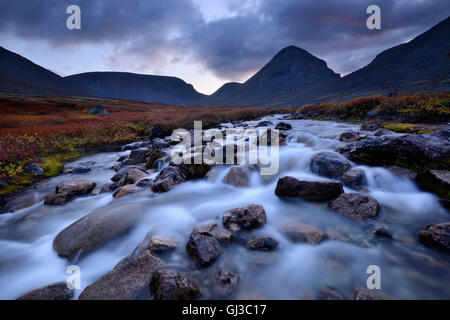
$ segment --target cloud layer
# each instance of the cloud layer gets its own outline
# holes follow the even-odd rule
[[[376,54],[387,48],[411,39],[448,16],[450,9],[449,0],[389,0],[385,1],[359,0],[336,1],[332,0],[218,0],[213,4],[208,0],[51,0],[12,1],[0,0],[0,34],[20,40],[36,40],[43,41],[54,47],[83,45],[103,46],[111,51],[106,54],[111,65],[132,59],[134,63],[158,65],[162,70],[165,64],[180,60],[201,65],[221,79],[237,80],[258,69],[283,47],[295,44],[326,60],[331,68],[340,73],[348,73],[370,62]],[[65,9],[72,4],[80,5],[82,12],[82,31],[67,31],[65,24],[67,16]],[[369,30],[365,27],[366,9],[371,4],[380,5],[382,15],[382,31]],[[223,16],[218,15],[219,8],[225,8]],[[208,15],[214,11],[214,17],[208,20]]]

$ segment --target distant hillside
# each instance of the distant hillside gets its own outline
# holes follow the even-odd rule
[[[236,102],[257,101],[266,99],[281,92],[290,91],[305,88],[312,85],[323,84],[339,80],[340,76],[327,67],[326,62],[314,56],[303,49],[293,46],[289,46],[278,53],[258,72],[243,84],[235,83],[228,83],[223,86],[206,100],[213,103],[220,102]]]
[[[27,94],[43,94],[66,95],[88,95],[87,91],[54,73],[40,66],[21,56],[0,46],[0,92]]]
[[[69,76],[65,78],[83,87],[95,96],[101,97],[118,98],[149,102],[181,105],[186,104],[195,103],[203,98],[203,95],[199,93],[189,84],[178,78],[174,77],[146,75],[118,72],[90,72]]]

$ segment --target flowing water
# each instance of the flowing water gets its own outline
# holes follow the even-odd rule
[[[59,232],[80,218],[101,207],[116,205],[124,206],[140,217],[140,221],[130,233],[105,245],[76,262],[81,271],[81,289],[76,291],[75,299],[85,287],[112,269],[117,262],[132,252],[150,230],[155,235],[177,238],[180,246],[173,252],[162,257],[170,265],[182,268],[199,282],[205,298],[211,298],[208,280],[212,273],[220,267],[239,273],[240,283],[234,299],[301,299],[314,298],[322,286],[333,286],[351,299],[355,288],[364,287],[369,276],[366,272],[368,265],[378,265],[381,270],[381,287],[384,292],[401,299],[450,299],[450,260],[448,256],[425,247],[417,241],[417,233],[428,224],[448,221],[448,215],[433,195],[422,191],[409,179],[394,175],[385,168],[361,166],[367,177],[367,193],[377,199],[381,206],[381,212],[374,221],[359,223],[329,210],[325,203],[311,203],[299,200],[282,200],[274,195],[277,178],[287,175],[299,178],[322,179],[309,171],[310,157],[319,150],[334,150],[345,143],[338,141],[341,133],[351,130],[360,130],[358,125],[325,121],[292,120],[293,129],[288,132],[287,145],[280,148],[280,169],[278,174],[269,178],[260,176],[258,171],[252,171],[251,186],[247,188],[238,188],[221,183],[230,166],[218,167],[218,174],[209,180],[188,181],[163,194],[154,194],[149,190],[114,200],[111,193],[76,198],[63,206],[45,206],[42,198],[64,179],[76,177],[96,182],[98,187],[107,184],[115,173],[111,168],[120,156],[130,152],[103,153],[87,156],[66,166],[71,167],[87,163],[92,169],[89,173],[80,175],[62,175],[39,183],[36,187],[23,194],[28,197],[34,197],[40,201],[30,207],[0,216],[0,299],[13,299],[33,289],[67,279],[66,268],[72,263],[58,256],[52,248],[52,241]],[[267,215],[266,225],[250,234],[272,236],[280,242],[277,251],[259,257],[239,243],[225,247],[222,255],[210,268],[198,270],[186,255],[185,245],[194,226],[210,222],[220,222],[223,211],[252,203],[263,205]],[[294,220],[310,224],[324,230],[335,230],[349,238],[350,242],[326,240],[315,246],[289,241],[280,230],[280,226]],[[370,230],[374,224],[384,226],[392,232],[394,240],[376,238]],[[277,123],[281,115],[263,118]],[[248,125],[254,125],[256,121],[248,121]],[[346,192],[356,192],[345,187]]]

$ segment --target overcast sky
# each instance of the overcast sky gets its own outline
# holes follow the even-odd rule
[[[366,65],[380,52],[390,47],[410,40],[450,15],[450,0],[388,0],[384,1],[362,0],[147,0],[0,0],[0,45],[21,55],[63,76],[88,71],[125,71],[149,74],[177,76],[190,83],[200,92],[210,94],[229,81],[244,81],[265,64],[281,49],[290,45],[296,45],[327,61],[329,68],[344,75]],[[382,30],[367,30],[366,25],[366,7],[375,3],[381,8]],[[67,30],[66,25],[66,7],[75,3],[81,7],[81,30]]]

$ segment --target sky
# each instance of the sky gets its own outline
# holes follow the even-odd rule
[[[450,15],[450,1],[446,0],[320,0],[109,0],[0,0],[0,45],[23,56],[44,67],[62,76],[91,71],[122,71],[148,74],[176,76],[193,85],[197,91],[210,95],[225,83],[230,81],[243,82],[265,65],[278,51],[290,45],[298,46],[326,61],[329,67],[343,76],[366,65],[385,49],[409,41]],[[81,8],[81,30],[69,30],[66,26],[66,8],[73,3]],[[367,7],[375,4],[381,8],[381,30],[370,30],[366,27]]]

